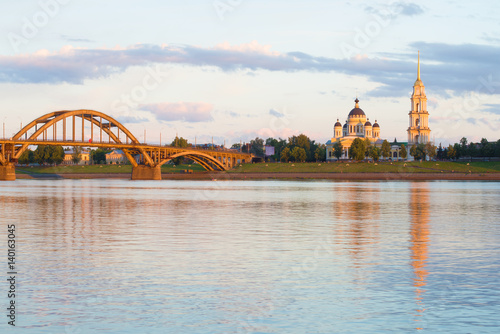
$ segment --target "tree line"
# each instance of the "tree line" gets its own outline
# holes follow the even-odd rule
[[[288,139],[277,138],[272,138],[263,139],[258,137],[243,146],[238,143],[233,144],[231,148],[234,149],[241,149],[242,152],[251,153],[258,157],[270,159],[271,161],[292,162],[306,162],[325,161],[326,155],[326,146],[323,144],[317,143],[304,134],[299,134],[301,135],[289,137]],[[265,152],[265,146],[270,146],[274,147],[274,154],[266,157]]]
[[[25,164],[36,163],[42,165],[48,164],[50,165],[63,163],[66,152],[62,146],[42,145],[38,145],[35,150],[28,149],[23,152],[18,161],[19,164]],[[90,151],[90,163],[99,164],[106,164],[106,154],[112,151],[108,149],[99,148]],[[71,159],[73,163],[77,164],[81,161],[82,149],[81,147],[73,147],[73,151]]]
[[[482,138],[480,142],[476,143],[472,142],[468,142],[467,138],[463,137],[459,142],[444,148],[440,144],[437,150],[437,158],[441,160],[448,159],[471,158],[490,158],[495,157],[500,158],[500,139],[495,142],[490,142],[486,139]]]

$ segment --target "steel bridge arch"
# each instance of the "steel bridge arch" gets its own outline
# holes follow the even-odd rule
[[[219,170],[223,171],[227,170],[223,163],[211,156],[207,154],[201,152],[195,151],[185,151],[173,155],[168,157],[167,159],[163,159],[158,165],[161,166],[167,162],[175,158],[184,156],[197,162],[207,170],[212,171],[215,169],[208,163],[214,164]]]
[[[61,121],[65,124],[65,120],[70,117],[78,117],[82,119],[82,123],[86,121],[91,122],[91,126],[98,126],[117,144],[124,144],[112,131],[111,128],[116,127],[125,134],[132,144],[140,144],[136,137],[124,126],[119,122],[110,116],[98,111],[83,109],[79,110],[68,110],[51,112],[37,118],[24,127],[11,138],[14,140],[19,140],[23,135],[27,135],[28,131],[35,129],[35,131],[28,139],[32,140],[36,139],[52,126]],[[144,149],[138,148],[138,149],[145,159],[147,164],[154,167],[154,162]],[[28,148],[29,144],[27,143],[16,151],[14,158],[19,159],[23,152]],[[123,151],[133,166],[137,166],[137,163],[130,153],[128,149],[123,149]],[[42,123],[44,123],[43,127],[38,128],[38,124]],[[109,123],[102,123],[103,120],[107,121]],[[98,121],[95,117],[101,118]]]

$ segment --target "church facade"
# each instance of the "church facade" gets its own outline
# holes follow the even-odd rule
[[[355,106],[350,112],[344,125],[341,124],[338,119],[334,126],[332,139],[326,143],[326,160],[331,161],[336,160],[333,147],[336,142],[340,142],[342,146],[342,155],[340,159],[349,159],[349,149],[355,138],[365,139],[368,138],[374,146],[381,148],[383,141],[380,137],[380,127],[377,121],[372,125],[365,113],[359,106],[359,101],[356,97]],[[427,110],[427,100],[425,92],[425,87],[420,78],[420,61],[418,55],[418,62],[417,79],[413,86],[413,92],[411,96],[411,109],[409,113],[409,126],[407,130],[408,138],[408,142],[399,142],[395,139],[391,146],[391,159],[400,160],[400,149],[403,144],[406,147],[408,158],[412,159],[410,155],[410,148],[415,145],[428,143],[430,140],[430,129],[428,125],[428,120],[429,114]]]
[[[326,143],[326,157],[327,161],[335,160],[333,145],[337,142],[340,142],[342,146],[342,154],[341,159],[347,159],[349,156],[349,149],[353,141],[357,138],[364,139],[368,138],[373,145],[380,146],[383,142],[380,138],[380,127],[376,120],[374,124],[372,125],[365,113],[359,106],[359,101],[356,97],[355,106],[349,113],[344,125],[341,124],[338,119],[334,126],[334,137]]]

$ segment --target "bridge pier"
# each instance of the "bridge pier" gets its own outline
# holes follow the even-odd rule
[[[132,170],[132,175],[131,179],[134,180],[161,180],[161,166],[151,167],[152,166],[140,165],[136,166],[138,167],[133,167]]]
[[[5,166],[0,166],[0,181],[14,181],[16,180],[15,167],[13,164],[9,164]]]

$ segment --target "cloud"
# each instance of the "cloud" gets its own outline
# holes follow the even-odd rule
[[[500,104],[484,104],[483,107],[482,111],[483,111],[495,114],[500,114]]]
[[[302,71],[327,73],[332,72],[364,77],[379,85],[366,95],[380,97],[394,97],[408,94],[416,77],[416,51],[421,50],[422,70],[422,79],[428,90],[444,96],[476,91],[487,94],[500,94],[500,68],[497,64],[500,57],[500,46],[469,44],[451,45],[453,44],[416,42],[409,45],[410,53],[382,53],[372,57],[358,56],[347,59],[338,59],[311,55],[301,52],[282,53],[274,51],[268,46],[253,42],[235,46],[224,43],[208,48],[185,45],[160,45],[139,44],[127,48],[99,49],[90,49],[66,47],[57,52],[42,50],[32,54],[13,56],[0,56],[0,82],[13,83],[42,83],[57,84],[65,82],[75,84],[81,84],[86,80],[107,77],[115,73],[120,73],[133,66],[148,66],[152,64],[182,64],[201,67],[210,66],[226,72],[241,71],[245,72],[260,70],[278,72],[293,72]]]
[[[68,42],[78,42],[91,43],[96,42],[91,40],[83,38],[76,38],[66,35],[62,35],[64,34],[60,35],[60,38]]]
[[[199,122],[207,122],[213,120],[211,113],[213,110],[213,105],[206,103],[179,102],[177,103],[167,103],[145,104],[140,105],[138,109],[151,112],[158,120],[167,121]]]
[[[425,10],[421,6],[415,3],[408,2],[402,1],[398,1],[400,2],[395,2],[380,8],[377,8],[370,6],[365,7],[365,12],[376,15],[380,15],[386,18],[391,18],[393,19],[399,16],[410,16],[410,17],[423,14]]]
[[[119,116],[115,118],[117,119],[116,120],[123,124],[140,123],[146,122],[150,121],[146,118],[133,116]]]
[[[269,112],[269,114],[278,118],[279,118],[286,116],[282,113],[274,109],[270,109]]]
[[[424,13],[424,11],[422,7],[415,3],[410,3],[401,1],[401,2],[394,3],[393,5],[398,11],[401,15],[410,16],[414,16],[419,15]]]

